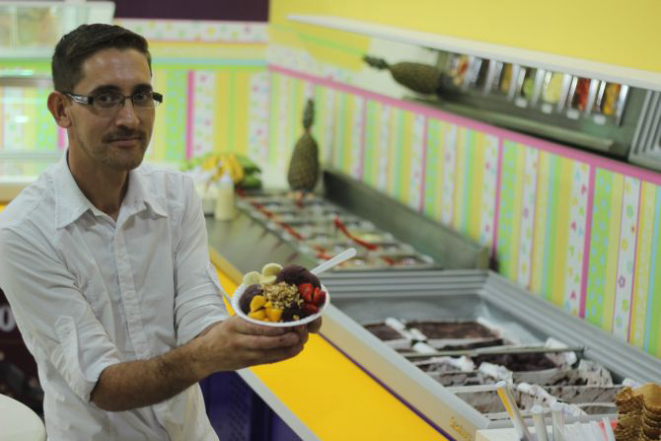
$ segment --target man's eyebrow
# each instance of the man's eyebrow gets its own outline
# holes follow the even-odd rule
[[[112,85],[102,85],[97,87],[90,92],[90,95],[95,95],[100,93],[109,92],[121,92],[120,88],[116,86]],[[137,85],[133,87],[132,93],[140,91],[152,91],[153,89],[151,84],[147,83],[142,83]]]

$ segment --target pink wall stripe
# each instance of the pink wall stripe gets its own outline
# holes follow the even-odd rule
[[[499,208],[501,184],[503,153],[503,139],[499,137],[498,140],[498,155],[496,167],[496,184],[495,193],[494,214],[494,218],[492,226],[492,233],[491,258],[494,259],[496,253],[499,212]]]
[[[426,185],[426,171],[427,169],[426,164],[427,160],[428,140],[428,129],[429,131],[428,123],[429,119],[425,118],[424,124],[422,144],[422,152],[421,175],[421,188],[419,201],[418,206],[418,211],[423,212],[424,208],[424,204]]]
[[[186,158],[189,159],[193,156],[193,145],[194,113],[194,81],[194,71],[188,71],[187,92],[187,105],[186,140]]]
[[[661,186],[661,173],[656,172],[603,157],[597,156],[587,152],[557,144],[492,126],[425,106],[385,96],[331,80],[299,72],[283,67],[275,65],[269,65],[270,71],[312,82],[324,86],[345,92],[357,95],[395,107],[442,120],[500,137],[519,143],[571,159],[583,162],[594,167],[598,167],[632,177],[641,179]]]
[[[67,144],[66,133],[66,129],[62,128],[63,127],[59,127],[57,128],[58,140],[58,147],[61,151],[65,149]]]
[[[592,165],[590,169],[588,195],[586,219],[584,250],[581,286],[580,311],[580,317],[585,318],[589,267],[591,238],[592,220],[594,199],[596,167]]]

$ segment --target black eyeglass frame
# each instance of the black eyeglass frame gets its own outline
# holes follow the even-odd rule
[[[117,95],[122,97],[122,99],[119,103],[119,108],[124,107],[126,99],[130,99],[134,107],[136,107],[134,96],[141,94],[151,94],[154,102],[154,108],[159,107],[157,106],[163,102],[163,94],[151,91],[152,92],[137,92],[131,95],[123,95],[118,93]],[[74,101],[80,104],[90,105],[94,105],[94,96],[80,95],[67,92],[62,92],[67,96],[71,98]],[[137,107],[141,108],[145,108],[138,105]],[[114,107],[106,107],[110,109]]]

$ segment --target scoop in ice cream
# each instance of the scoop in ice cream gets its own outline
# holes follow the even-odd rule
[[[239,302],[240,307],[242,311],[246,312],[246,313],[250,311],[250,304],[253,298],[258,295],[262,295],[263,291],[261,285],[257,284],[253,284],[248,286],[244,292]]]
[[[320,282],[317,276],[313,274],[307,269],[298,265],[292,264],[284,267],[278,274],[276,278],[276,283],[283,282],[295,285],[298,285],[306,283],[310,283],[315,287],[320,288],[321,286]]]

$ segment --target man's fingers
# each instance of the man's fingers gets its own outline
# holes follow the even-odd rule
[[[234,316],[230,319],[234,320],[232,324],[236,332],[243,334],[250,335],[273,336],[283,335],[288,332],[288,328],[277,327],[273,327],[258,325],[247,321],[237,316]]]
[[[267,350],[285,348],[301,344],[303,344],[303,342],[300,335],[294,332],[289,332],[283,335],[275,336],[249,335],[243,335],[235,342],[240,346],[249,350]]]

